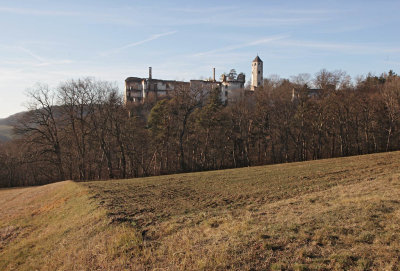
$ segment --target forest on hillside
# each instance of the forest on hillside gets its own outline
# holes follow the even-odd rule
[[[114,84],[89,78],[67,81],[54,88],[39,84],[28,92],[28,112],[20,115],[13,124],[16,135],[12,141],[0,143],[0,187],[6,187],[44,184],[68,179],[80,181],[137,177],[291,162],[398,150],[400,145],[400,77],[391,71],[380,76],[367,75],[353,80],[345,72],[321,70],[313,78],[305,73],[289,79],[270,78],[264,80],[264,85],[253,92],[244,91],[226,105],[221,103],[218,89],[194,88],[180,88],[163,99],[149,99],[143,103],[125,106],[118,89]]]

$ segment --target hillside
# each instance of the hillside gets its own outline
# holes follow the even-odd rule
[[[13,127],[9,125],[0,125],[0,142],[3,141],[3,142],[11,140],[13,135]]]
[[[9,117],[0,119],[0,142],[4,141],[3,142],[11,140],[13,137],[13,127],[12,125],[15,121],[16,123],[17,118],[23,115],[24,114],[26,114],[26,112],[19,112],[21,113],[17,113],[10,116]]]
[[[32,270],[36,269],[55,270],[124,270],[227,270],[344,270],[397,270],[400,266],[398,255],[400,250],[400,152],[387,153],[298,163],[125,180],[83,183],[63,182],[39,187],[0,190],[0,270]]]

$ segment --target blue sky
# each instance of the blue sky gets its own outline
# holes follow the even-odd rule
[[[153,78],[183,80],[205,78],[210,77],[214,66],[218,75],[233,68],[240,72],[244,72],[250,80],[251,62],[258,53],[264,62],[264,77],[275,74],[285,78],[302,73],[314,74],[323,68],[330,70],[342,69],[354,77],[368,73],[379,74],[391,69],[400,74],[400,37],[398,27],[400,23],[400,1],[263,1],[210,0],[196,1],[124,1],[120,0],[108,1],[75,1],[15,0],[0,2],[0,118],[24,110],[25,91],[39,82],[55,86],[60,82],[74,78],[92,76],[98,79],[115,81],[123,91],[124,79],[129,76],[145,77],[148,73],[148,67],[153,66]]]

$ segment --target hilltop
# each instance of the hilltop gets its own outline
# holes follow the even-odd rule
[[[356,270],[384,269],[393,270],[399,267],[400,213],[400,169],[398,165],[400,152],[388,153],[267,166],[124,180],[77,183],[69,181],[38,187],[0,190],[0,270],[64,269],[152,270],[158,268],[172,270],[337,270],[349,269]]]

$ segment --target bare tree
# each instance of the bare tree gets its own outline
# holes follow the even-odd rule
[[[58,170],[58,179],[64,181],[65,177],[62,154],[63,154],[62,143],[62,124],[60,121],[60,109],[56,103],[56,93],[46,85],[37,85],[35,88],[27,92],[28,100],[29,98],[28,105],[29,112],[21,117],[16,125],[15,130],[17,134],[24,136],[26,143],[34,145],[39,149],[42,155],[48,156],[51,162],[54,162]]]
[[[387,133],[386,146],[385,150],[387,151],[391,149],[390,147],[391,143],[391,139],[395,131],[397,125],[396,125],[400,117],[400,78],[396,77],[397,78],[391,78],[386,83],[382,91],[382,96],[383,102],[385,106],[388,123],[386,129]]]
[[[88,167],[87,155],[88,149],[88,138],[90,131],[90,127],[89,122],[90,116],[93,112],[93,108],[95,95],[95,83],[91,78],[81,79],[68,81],[60,85],[58,89],[58,97],[62,106],[63,115],[65,116],[65,120],[68,125],[70,130],[69,133],[73,143],[73,147],[76,152],[76,155],[78,159],[79,179],[84,181],[89,176],[87,171]]]

